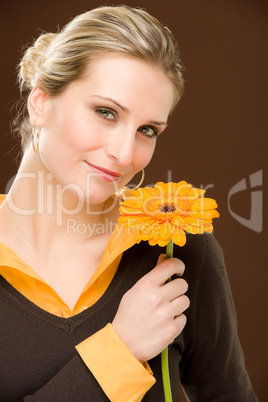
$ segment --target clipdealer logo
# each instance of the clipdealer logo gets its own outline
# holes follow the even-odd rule
[[[230,214],[237,222],[251,230],[261,234],[263,227],[263,169],[256,172],[249,175],[249,177],[244,178],[235,184],[233,186],[228,193],[227,201],[228,203],[228,210]],[[234,195],[243,192],[247,192],[250,204],[250,217],[246,218],[242,216],[237,212],[233,211],[231,207],[231,200]],[[15,177],[14,175],[7,184],[5,193],[7,193],[11,187]],[[198,187],[206,190],[206,191],[210,188],[214,188],[214,184],[210,184],[206,185],[201,185]],[[167,174],[168,183],[172,181],[172,172],[169,170]],[[40,181],[44,180],[39,173],[36,178]],[[67,189],[60,190],[58,195],[62,197],[62,193]],[[23,211],[26,215],[32,212],[30,211]],[[71,216],[75,211],[67,211]],[[61,225],[62,221],[60,220],[57,224]],[[149,186],[154,186],[154,184],[150,184]],[[37,213],[40,213],[40,207],[39,209]],[[43,208],[41,208],[41,212],[43,212]],[[249,183],[249,186],[246,184]]]
[[[228,197],[228,209],[232,217],[241,224],[246,227],[258,233],[261,233],[263,229],[263,192],[262,188],[263,182],[263,171],[259,170],[249,176],[249,189],[247,186],[247,182],[246,178],[244,178],[234,185],[229,192]],[[244,217],[239,215],[231,209],[231,199],[234,194],[240,193],[241,192],[248,192],[250,199],[250,216],[249,220]]]

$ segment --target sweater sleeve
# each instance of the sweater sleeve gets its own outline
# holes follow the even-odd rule
[[[76,346],[78,354],[73,358],[46,384],[32,395],[24,397],[24,402],[47,402],[53,400],[53,402],[70,401],[84,402],[88,400],[121,402],[125,401],[134,402],[139,402],[155,382],[155,380],[148,365],[143,365],[139,363],[119,338],[113,329],[110,323],[107,326]]]
[[[187,395],[191,401],[244,402],[253,402],[258,400],[255,395],[245,368],[244,359],[237,332],[237,326],[236,315],[221,249],[213,235],[204,234],[203,239],[203,252],[202,265],[190,295],[192,310],[185,328],[184,338],[187,352],[181,363],[181,383]]]

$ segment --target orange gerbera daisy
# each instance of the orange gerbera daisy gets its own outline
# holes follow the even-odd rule
[[[216,210],[217,204],[215,200],[208,198],[204,198],[205,191],[197,188],[193,188],[192,185],[184,181],[178,183],[167,183],[159,182],[153,187],[147,187],[127,192],[126,196],[119,209],[121,215],[119,221],[135,234],[135,241],[138,243],[143,240],[148,241],[152,246],[157,244],[162,247],[166,246],[171,239],[176,245],[183,246],[186,242],[186,238],[185,231],[193,234],[206,232],[213,232],[212,219],[220,216]]]

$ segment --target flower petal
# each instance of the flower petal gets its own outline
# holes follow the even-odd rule
[[[165,247],[169,242],[170,238],[166,239],[164,239],[160,238],[158,241],[158,245],[161,247]]]
[[[157,182],[154,188],[150,187],[140,188],[136,190],[128,191],[124,192],[124,201],[120,203],[119,211],[120,215],[119,221],[130,230],[131,235],[134,235],[137,243],[141,241],[149,241],[150,246],[158,244],[163,247],[172,239],[174,243],[183,246],[186,241],[186,237],[185,232],[194,233],[212,232],[212,219],[218,217],[217,205],[216,201],[210,198],[203,198],[205,190],[192,187],[192,185],[183,180],[178,183],[169,183]]]
[[[192,210],[208,210],[217,208],[217,204],[215,200],[210,198],[202,198],[195,200],[193,203]]]
[[[166,239],[170,239],[172,231],[172,228],[169,222],[168,221],[164,222],[161,226],[160,235],[161,239],[166,240]]]
[[[174,243],[180,246],[184,246],[186,242],[186,236],[184,231],[182,230],[180,230],[178,234],[172,235],[172,237],[171,238]]]
[[[172,218],[171,223],[175,226],[181,226],[183,223],[185,219],[184,220],[181,216],[177,215],[176,215]]]

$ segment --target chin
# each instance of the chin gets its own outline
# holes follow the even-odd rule
[[[88,190],[87,188],[81,197],[79,197],[80,200],[86,203],[92,204],[96,205],[105,203],[108,200],[113,196],[115,191],[114,188],[108,189],[107,190],[102,187],[98,188],[98,186],[93,186]]]

